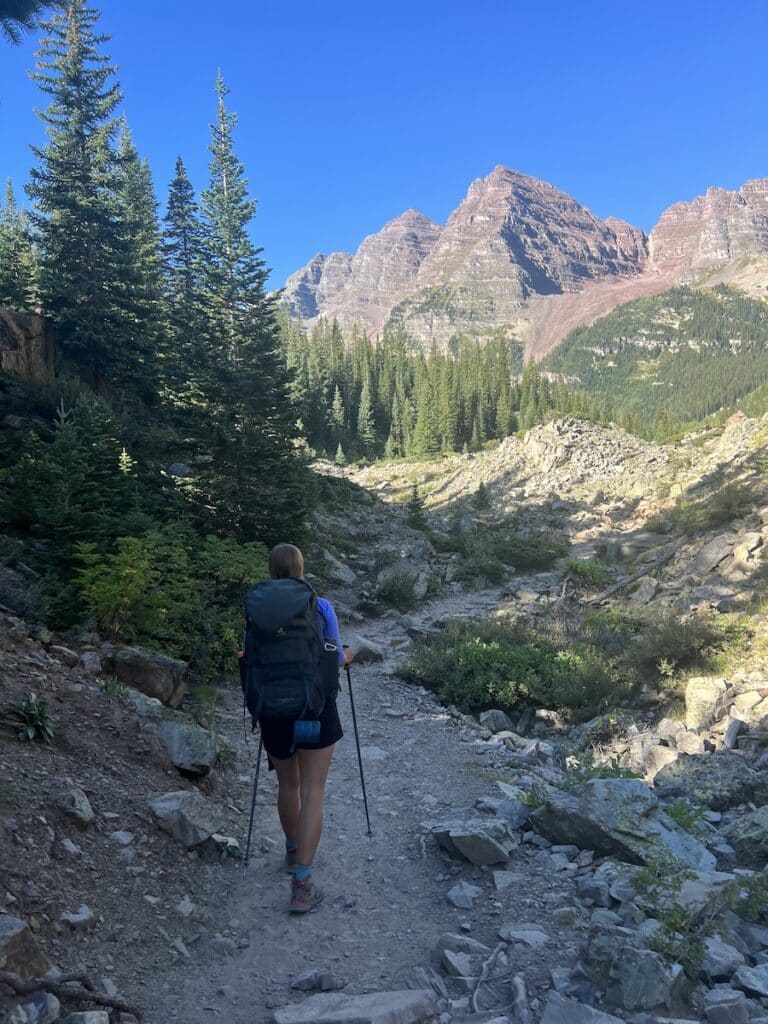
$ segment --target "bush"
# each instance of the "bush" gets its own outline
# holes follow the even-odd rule
[[[379,602],[393,607],[402,612],[407,611],[414,607],[416,600],[414,590],[416,579],[415,575],[405,570],[399,570],[388,574],[375,591],[375,597]]]
[[[715,650],[726,642],[727,636],[724,627],[710,616],[697,615],[681,618],[669,609],[638,619],[635,625],[636,632],[626,650],[626,661],[634,665],[643,679],[650,680],[660,677],[662,666],[673,669],[683,669],[704,665]]]
[[[694,500],[687,497],[680,498],[672,509],[651,518],[646,525],[649,530],[665,531],[688,535],[692,535],[713,529],[719,526],[726,525],[743,516],[754,506],[755,498],[750,488],[737,484],[729,484],[705,498]]]
[[[477,712],[492,708],[514,711],[523,706],[544,707],[560,711],[575,720],[585,720],[628,695],[631,681],[616,665],[594,648],[584,645],[559,647],[521,623],[507,620],[453,621],[437,637],[416,644],[410,661],[403,670],[404,677],[433,691],[443,703],[456,705],[466,712]]]
[[[266,577],[266,549],[258,543],[243,544],[211,535],[202,539],[189,527],[178,523],[137,538],[119,538],[110,554],[101,554],[87,543],[77,546],[81,566],[74,579],[87,612],[116,640],[144,644],[193,663],[193,669],[204,676],[219,677],[232,674],[233,658],[240,644],[243,625],[242,599],[245,588]]]
[[[603,563],[596,559],[583,561],[575,559],[568,559],[566,565],[568,571],[573,577],[589,586],[597,588],[603,586],[610,577],[609,571]]]
[[[569,543],[560,535],[547,531],[525,534],[509,527],[499,526],[493,529],[482,527],[456,538],[456,543],[463,556],[456,578],[464,581],[483,580],[493,584],[502,583],[506,576],[504,565],[512,566],[516,569],[549,568],[557,559],[567,553]]]

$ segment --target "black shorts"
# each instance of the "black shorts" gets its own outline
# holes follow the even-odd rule
[[[260,718],[259,722],[263,743],[269,757],[281,760],[290,758],[296,749],[318,750],[329,747],[339,741],[344,735],[335,700],[327,701],[319,718],[320,724],[320,736],[317,742],[312,743],[303,741],[294,744],[293,735],[294,724],[292,720],[270,718]]]

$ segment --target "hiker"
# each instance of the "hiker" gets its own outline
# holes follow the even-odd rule
[[[355,652],[342,646],[336,614],[329,601],[316,595],[304,578],[304,559],[301,551],[292,544],[280,543],[269,554],[270,581],[252,589],[245,600],[250,623],[246,632],[245,662],[258,663],[258,667],[244,670],[244,688],[249,709],[260,727],[263,744],[267,752],[269,768],[278,774],[278,814],[285,837],[285,863],[292,876],[290,913],[305,914],[318,906],[324,896],[312,878],[313,860],[322,833],[324,789],[335,745],[344,736],[336,704],[339,668],[352,660]],[[311,688],[321,689],[321,697],[312,700]],[[255,633],[249,656],[248,633]],[[304,710],[296,713],[303,700]],[[302,683],[302,664],[306,669]]]

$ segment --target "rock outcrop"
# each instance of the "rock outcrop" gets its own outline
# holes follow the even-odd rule
[[[54,344],[52,328],[43,317],[35,314],[17,313],[0,307],[0,366],[3,371],[16,374],[26,378],[42,378],[54,376]]]

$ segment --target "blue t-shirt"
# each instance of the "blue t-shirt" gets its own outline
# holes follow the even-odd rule
[[[341,641],[338,622],[336,614],[332,606],[328,600],[322,597],[317,597],[317,604],[318,612],[322,621],[324,638],[334,641],[338,649],[339,655],[339,665],[344,664],[345,657]]]

